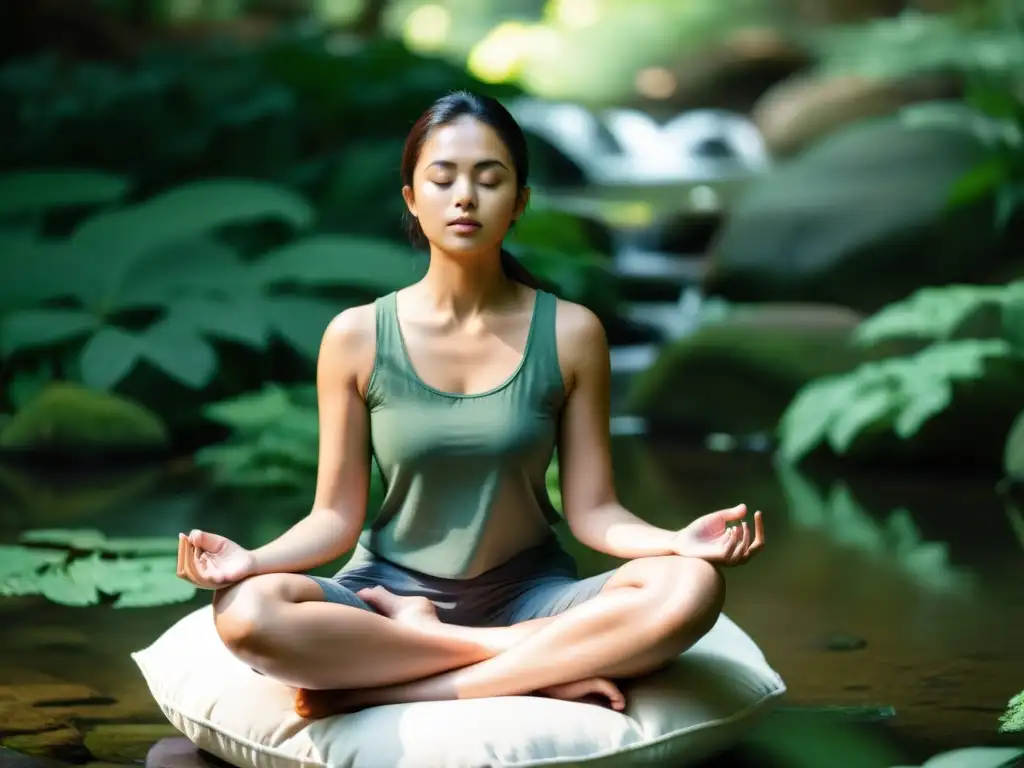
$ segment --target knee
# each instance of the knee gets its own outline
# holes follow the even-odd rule
[[[257,654],[278,607],[287,600],[277,574],[252,577],[215,593],[213,604],[216,630],[222,641],[236,655],[247,658]]]
[[[717,621],[724,607],[725,595],[725,581],[719,570],[704,560],[671,556],[653,559],[644,586],[654,624],[654,633],[686,649],[710,631]]]

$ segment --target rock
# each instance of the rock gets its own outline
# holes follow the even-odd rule
[[[0,434],[0,449],[30,453],[88,455],[125,451],[140,452],[166,450],[169,439],[166,428],[158,416],[137,403],[106,393],[95,391],[73,383],[61,382],[48,386],[16,413]]]
[[[792,155],[805,149],[836,130],[864,119],[889,115],[913,102],[951,96],[953,88],[941,78],[922,78],[904,81],[888,81],[856,76],[825,77],[805,75],[783,81],[766,92],[754,106],[752,116],[770,151],[776,157]]]
[[[122,764],[144,760],[152,745],[162,739],[181,735],[171,724],[126,724],[103,724],[92,728],[86,735],[84,743],[90,754],[97,760]]]
[[[771,28],[752,28],[737,31],[721,43],[696,50],[687,50],[684,55],[665,65],[675,81],[675,91],[667,98],[635,98],[629,105],[658,115],[673,116],[687,110],[706,108],[727,109],[747,115],[765,92],[811,64],[810,53]]]
[[[737,198],[726,222],[713,244],[704,283],[705,293],[736,301],[774,301],[840,304],[868,313],[925,285],[983,281],[1006,261],[1014,236],[1013,225],[1001,235],[994,226],[994,200],[986,199],[953,209],[948,205],[954,184],[987,155],[980,142],[959,129],[940,125],[909,126],[895,119],[881,119],[844,129],[810,150],[749,184]]]
[[[50,730],[0,737],[0,746],[28,755],[59,760],[69,763],[81,763],[86,761],[89,755],[82,743],[82,736],[78,729],[70,726],[64,726]]]
[[[867,641],[860,637],[838,632],[828,634],[823,640],[823,646],[826,650],[836,652],[845,652],[861,650],[867,647]]]
[[[761,431],[774,431],[779,418],[801,385],[818,376],[850,370],[867,354],[849,344],[851,331],[862,318],[856,313],[842,308],[807,305],[797,306],[734,307],[726,317],[668,345],[651,368],[637,377],[629,394],[627,410],[646,419],[653,431],[674,430],[744,434]]]

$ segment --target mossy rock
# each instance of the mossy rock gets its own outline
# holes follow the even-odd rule
[[[957,182],[987,158],[985,145],[965,131],[944,126],[911,126],[895,118],[880,118],[844,128],[745,187],[713,245],[704,283],[705,293],[736,302],[819,302],[842,305],[867,314],[924,286],[988,281],[1009,262],[1018,261],[1014,244],[1019,238],[1018,222],[1013,222],[1001,233],[995,226],[995,200],[988,195],[969,205],[950,207],[951,195]]]
[[[804,306],[734,308],[725,319],[708,325],[666,347],[654,365],[635,380],[628,397],[627,411],[646,419],[652,431],[721,432],[743,434],[774,431],[779,418],[802,385],[816,377],[849,370],[863,360],[866,352],[851,345],[851,332],[861,318],[855,313],[839,308]]]
[[[73,383],[62,382],[49,385],[13,416],[0,433],[0,449],[19,454],[85,455],[92,456],[126,451],[137,452],[161,452],[169,447],[168,431],[159,417],[139,404],[114,395],[92,390]]]

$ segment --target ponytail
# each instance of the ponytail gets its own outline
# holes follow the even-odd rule
[[[500,260],[503,272],[506,278],[520,283],[536,290],[543,289],[540,283],[520,261],[503,247],[500,252]],[[417,218],[406,211],[403,216],[408,238],[414,247],[423,249],[428,248],[429,244]]]
[[[509,279],[520,283],[530,288],[537,290],[541,290],[541,286],[539,282],[520,261],[503,247],[500,252],[501,265],[505,276]]]

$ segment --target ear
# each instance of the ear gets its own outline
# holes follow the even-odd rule
[[[518,220],[523,214],[528,204],[532,190],[528,187],[524,187],[519,193],[513,213],[513,219]]]
[[[417,216],[416,207],[412,187],[408,185],[404,185],[402,188],[402,195],[405,203],[411,215]]]

